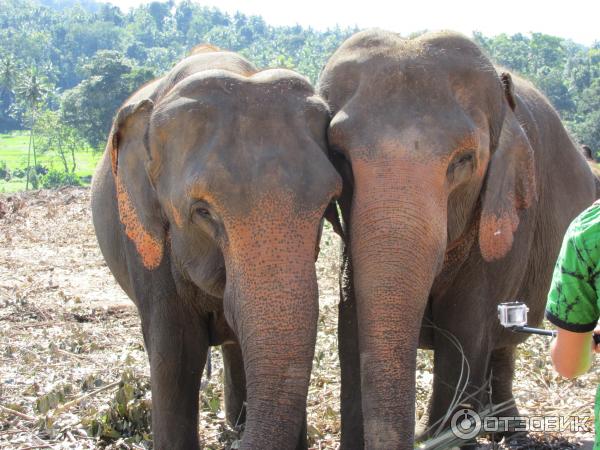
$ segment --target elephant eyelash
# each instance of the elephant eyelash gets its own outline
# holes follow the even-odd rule
[[[450,164],[447,170],[447,176],[448,180],[453,183],[459,180],[454,178],[458,175],[459,179],[463,179],[466,173],[464,170],[459,170],[467,167],[467,164],[470,164],[472,169],[474,165],[475,157],[474,152],[464,152],[456,157]]]
[[[213,218],[212,214],[207,204],[203,201],[199,201],[192,206],[191,214],[192,222],[196,219],[202,220],[202,221]]]
[[[469,152],[461,155],[451,164],[454,166],[456,166],[464,164],[468,162],[472,162],[474,161],[474,157],[473,153]]]
[[[474,152],[470,151],[466,152],[463,152],[454,158],[448,167],[448,174],[455,169],[464,165],[468,163],[474,164],[475,158]]]
[[[201,216],[201,217],[210,218],[211,215],[209,211],[205,208],[203,208],[199,207],[194,210],[194,214]]]

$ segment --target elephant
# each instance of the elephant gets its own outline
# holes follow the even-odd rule
[[[415,375],[417,347],[434,349],[434,378],[423,438],[448,423],[456,405],[467,404],[478,410],[488,403],[488,393],[481,389],[491,383],[491,404],[507,403],[510,407],[503,415],[519,415],[512,393],[515,348],[526,336],[503,329],[497,318],[497,304],[517,299],[528,304],[530,324],[541,322],[553,267],[568,223],[598,196],[592,173],[550,104],[530,82],[495,67],[474,42],[455,32],[428,33],[408,40],[392,32],[374,29],[360,32],[347,39],[328,60],[321,74],[317,91],[330,105],[332,117],[327,134],[332,160],[345,181],[339,201],[345,234],[341,277],[338,334],[341,374],[341,448],[412,449],[415,436]]]
[[[103,256],[119,284],[137,306],[150,367],[152,402],[152,429],[155,449],[199,449],[198,412],[199,386],[209,346],[223,344],[227,418],[234,422],[246,401],[246,420],[241,449],[306,448],[306,401],[316,337],[318,306],[315,260],[324,214],[341,191],[341,178],[329,160],[326,138],[329,109],[305,77],[286,69],[257,70],[249,61],[234,53],[203,46],[177,64],[168,74],[143,86],[128,99],[116,114],[105,152],[93,179],[92,210],[94,227]]]

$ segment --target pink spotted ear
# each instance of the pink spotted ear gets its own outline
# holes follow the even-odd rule
[[[498,147],[492,156],[489,164],[483,197],[479,234],[479,243],[482,256],[487,261],[492,261],[500,259],[507,255],[512,247],[514,236],[519,224],[519,211],[529,208],[537,199],[534,158],[534,154],[528,139],[512,110],[508,110],[503,125]]]
[[[152,100],[143,100],[138,103],[126,105],[119,111],[114,122],[112,131],[107,150],[110,154],[112,171],[114,176],[120,221],[123,225],[125,234],[133,243],[143,265],[146,269],[151,270],[157,269],[163,258],[165,235],[165,231],[160,215],[160,208],[145,168],[148,157],[144,142],[145,135],[149,118],[153,105]]]

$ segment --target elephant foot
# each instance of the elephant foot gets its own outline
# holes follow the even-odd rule
[[[499,418],[504,418],[503,420],[499,420],[498,423],[500,429],[496,432],[488,434],[491,441],[500,442],[503,438],[507,444],[510,440],[521,441],[528,436],[525,430],[526,423],[522,420],[519,419],[520,415],[514,400],[511,401],[508,408],[503,408],[502,412],[495,415]],[[512,418],[512,420],[508,420],[508,418]]]
[[[299,438],[298,442],[296,446],[296,450],[308,450],[308,446],[307,425],[307,419],[306,412],[304,416],[303,424],[300,431]]]
[[[516,447],[521,448],[521,445],[529,441],[528,432],[524,431],[506,430],[508,431],[504,431],[493,433],[488,435],[489,440],[498,443],[504,440],[504,444],[510,448]]]

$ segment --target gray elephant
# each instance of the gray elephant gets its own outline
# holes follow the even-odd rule
[[[328,101],[333,115],[328,132],[329,146],[344,183],[340,204],[346,230],[339,323],[339,344],[342,379],[342,448],[413,449],[415,422],[415,363],[417,346],[435,349],[433,390],[425,428],[447,425],[453,408],[461,399],[477,409],[488,400],[481,390],[491,376],[492,403],[513,402],[507,416],[518,414],[512,394],[515,346],[525,337],[500,328],[496,311],[498,303],[518,299],[528,303],[531,323],[538,324],[542,319],[551,274],[564,232],[570,221],[597,197],[594,176],[551,105],[529,82],[498,71],[472,41],[455,33],[432,33],[408,40],[388,31],[370,30],[353,35],[333,54],[321,75],[319,93]],[[469,383],[458,387],[461,371],[468,372],[460,351],[452,344],[450,335],[457,339],[468,366]],[[461,387],[462,398],[454,397]]]
[[[94,225],[101,250],[116,279],[138,308],[151,369],[152,425],[155,449],[198,449],[198,400],[200,380],[210,345],[224,344],[226,397],[229,420],[236,421],[243,401],[247,399],[246,426],[241,446],[245,449],[280,449],[306,447],[305,407],[316,336],[318,296],[314,261],[320,229],[326,208],[341,189],[341,179],[327,158],[326,135],[329,111],[306,79],[289,70],[258,70],[237,54],[204,48],[179,63],[164,77],[147,84],[129,98],[117,114],[102,161],[94,178],[92,204]]]

